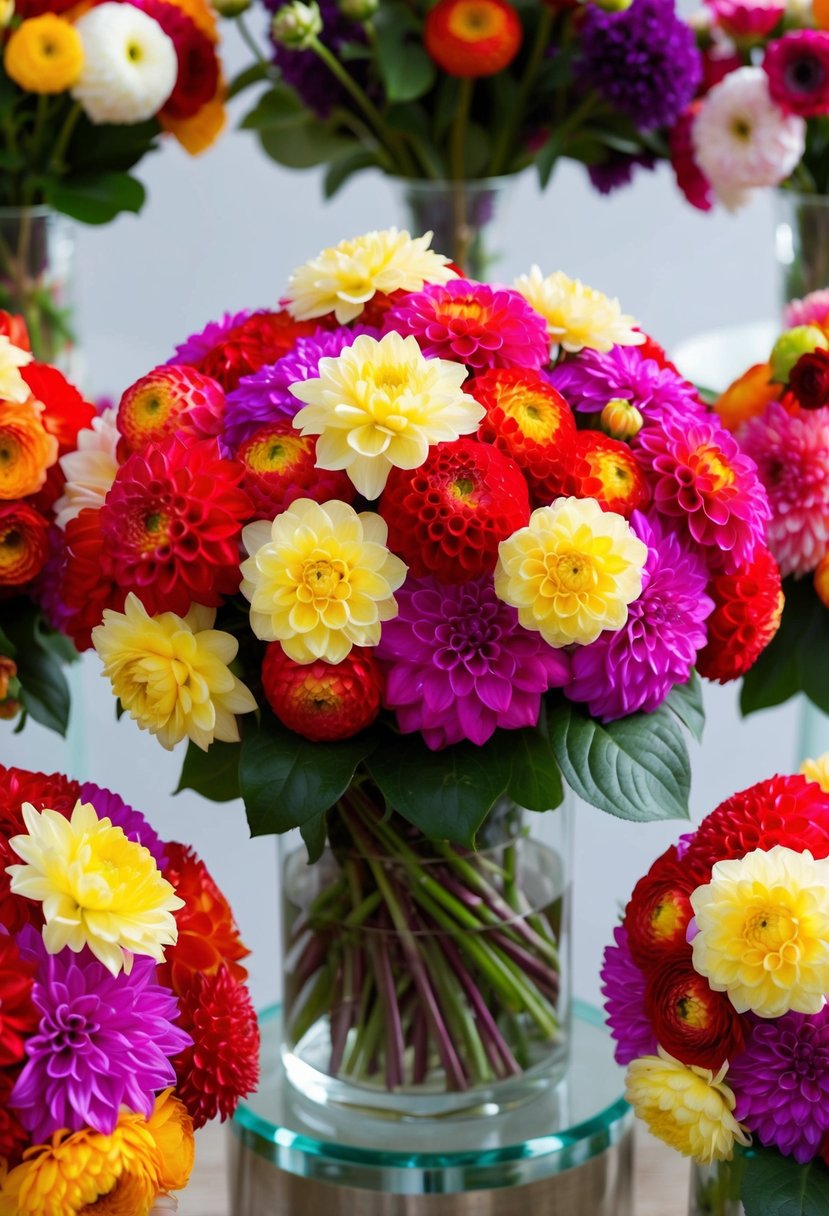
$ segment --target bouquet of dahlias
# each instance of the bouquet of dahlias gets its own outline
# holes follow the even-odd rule
[[[99,1209],[139,1216],[176,1210],[168,1192],[185,1187],[193,1164],[193,1131],[218,1115],[224,1120],[258,1081],[258,1030],[240,961],[246,956],[230,907],[201,862],[188,847],[161,841],[143,816],[115,794],[90,783],[0,766],[0,1115],[0,1216],[79,1216]]]
[[[42,607],[54,591],[49,565],[55,547],[62,548],[58,526],[68,504],[64,469],[73,469],[78,445],[85,449],[95,448],[98,423],[93,408],[56,368],[32,359],[26,328],[21,319],[0,312],[0,718],[24,720],[27,714],[50,728],[66,733],[70,706],[69,691],[60,664],[77,656],[65,637],[48,626]],[[84,495],[83,487],[77,483],[68,495]]]
[[[539,919],[525,920],[510,858],[498,867],[462,852],[480,842],[506,799],[540,812],[561,802],[561,776],[590,803],[634,821],[686,814],[690,775],[683,725],[698,733],[703,719],[694,667],[721,680],[742,676],[774,633],[780,613],[780,576],[761,539],[769,511],[752,462],[616,301],[563,275],[531,271],[508,289],[465,280],[420,237],[377,231],[323,252],[292,275],[281,311],[229,314],[179,346],[173,359],[133,384],[100,427],[108,436],[114,476],[65,523],[63,570],[56,575],[57,621],[81,650],[94,645],[123,710],[169,749],[189,739],[181,783],[217,800],[242,794],[253,834],[301,829],[313,861],[330,842],[339,870],[299,930],[304,980],[321,984],[309,1009],[324,1007],[331,985],[360,990],[380,964],[335,967],[320,935],[343,925],[460,930],[464,954],[406,961],[421,1004],[477,1010],[463,1025],[482,1037],[450,1073],[455,1088],[469,1080],[472,1064],[517,1070],[514,1054],[505,1057],[481,992],[484,974],[548,1040],[556,1034],[555,928]],[[395,1086],[410,1035],[428,1034],[439,1053],[452,1037],[437,1017],[393,1024],[388,1059],[379,1048],[362,1063]],[[387,991],[340,1003],[347,1012],[332,1054],[381,996],[377,1024],[390,1015]],[[400,871],[390,886],[373,862],[393,857]],[[475,927],[501,934],[492,961]]]
[[[754,462],[768,498],[771,514],[766,526],[766,542],[784,577],[785,602],[779,632],[743,682],[741,705],[745,713],[779,704],[801,691],[818,707],[829,713],[829,689],[821,661],[829,652],[829,293],[817,292],[786,307],[786,322],[789,327],[778,338],[767,362],[751,367],[724,392],[715,406],[723,422],[733,433],[743,452]]]
[[[829,1209],[829,824],[828,770],[810,763],[803,767],[811,776],[775,776],[727,799],[693,832],[668,849],[637,884],[605,956],[602,974],[607,1013],[619,1063],[628,1067],[626,1097],[654,1134],[703,1166],[717,1166],[698,1196],[697,1216],[731,1216],[739,1199],[747,1216],[775,1216],[786,1211],[821,1216]]]

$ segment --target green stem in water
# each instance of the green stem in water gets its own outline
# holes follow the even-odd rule
[[[452,125],[450,161],[452,179],[456,182],[461,182],[465,180],[465,159],[466,137],[469,120],[474,84],[474,78],[466,77],[459,80],[459,91],[455,114]]]

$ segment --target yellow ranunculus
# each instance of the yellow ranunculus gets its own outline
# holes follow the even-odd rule
[[[84,63],[83,46],[79,34],[69,22],[53,13],[45,13],[26,20],[14,31],[5,47],[4,66],[9,77],[25,91],[40,94],[59,94],[71,88],[79,79]]]
[[[192,1120],[183,1104],[168,1088],[156,1097],[154,1110],[148,1121],[148,1127],[159,1151],[161,1163],[160,1174],[160,1186],[163,1191],[179,1190],[187,1185],[194,1164],[194,1132]]]

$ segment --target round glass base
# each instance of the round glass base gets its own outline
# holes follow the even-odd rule
[[[238,1216],[284,1216],[325,1211],[327,1216],[497,1216],[535,1211],[560,1212],[570,1216],[631,1216],[631,1112],[623,1098],[623,1072],[613,1061],[613,1046],[598,1012],[576,1001],[570,1066],[560,1084],[543,1086],[533,1101],[523,1101],[513,1109],[497,1109],[488,1117],[407,1120],[384,1119],[378,1110],[362,1113],[319,1102],[315,1095],[303,1096],[288,1081],[280,1059],[279,1010],[271,1010],[262,1017],[262,1084],[258,1093],[241,1104],[232,1123],[231,1210]]]

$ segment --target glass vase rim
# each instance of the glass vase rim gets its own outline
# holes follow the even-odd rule
[[[12,206],[0,206],[0,220],[28,214],[36,218],[61,217],[69,222],[69,217],[47,203]]]
[[[526,169],[520,169],[510,173],[479,178],[468,178],[456,179],[448,177],[442,178],[420,177],[406,177],[401,175],[389,174],[389,179],[407,189],[421,190],[425,193],[447,192],[452,188],[496,191],[513,185]]]

